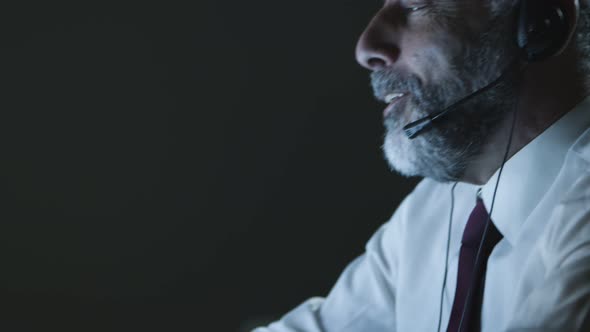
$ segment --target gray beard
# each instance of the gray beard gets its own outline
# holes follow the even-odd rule
[[[413,140],[407,138],[402,129],[407,123],[393,116],[387,117],[384,122],[386,130],[383,151],[392,169],[406,176],[423,176],[442,182],[456,181],[461,180],[465,172],[475,159],[480,156],[489,139],[498,129],[509,113],[515,109],[517,102],[518,74],[508,74],[497,86],[467,102],[457,105],[448,116]],[[445,79],[437,81],[435,85],[423,86],[417,76],[405,74],[386,69],[372,73],[372,84],[376,96],[381,97],[389,91],[407,91],[411,93],[411,97],[406,106],[407,111],[411,111],[410,122],[442,109],[492,82],[518,56],[513,30],[507,31],[511,24],[497,24],[489,32],[485,34],[470,48],[472,51],[452,62],[453,69]]]

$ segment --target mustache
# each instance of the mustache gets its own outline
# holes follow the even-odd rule
[[[375,98],[381,101],[385,101],[386,96],[391,93],[409,93],[418,101],[423,100],[425,96],[425,90],[421,79],[415,74],[404,73],[392,68],[387,68],[383,69],[377,70],[370,74],[371,84]]]

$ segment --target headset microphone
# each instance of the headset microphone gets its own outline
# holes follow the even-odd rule
[[[402,128],[409,139],[414,139],[431,127],[462,104],[498,85],[516,67],[521,70],[529,63],[541,61],[560,53],[565,47],[573,31],[572,26],[577,20],[577,13],[579,6],[578,0],[573,1],[574,8],[567,8],[562,0],[521,0],[517,18],[516,42],[521,52],[511,64],[502,72],[500,76],[487,85],[459,100],[442,110],[410,123]]]
[[[496,86],[511,72],[513,67],[520,62],[520,59],[516,59],[503,71],[499,77],[484,87],[479,89],[442,110],[434,113],[410,123],[403,127],[404,132],[409,139],[413,139],[432,126],[436,122],[448,114],[459,105],[464,103]]]

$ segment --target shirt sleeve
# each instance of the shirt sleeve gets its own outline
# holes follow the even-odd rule
[[[395,283],[400,235],[402,224],[400,217],[401,206],[391,220],[387,223],[381,226],[368,242],[364,254],[352,261],[346,268],[326,298],[312,298],[297,307],[282,318],[266,327],[257,328],[252,332],[346,332],[350,331],[395,332]]]
[[[509,325],[516,327],[509,332],[524,331],[562,331],[575,332],[590,331],[590,197],[587,193],[590,189],[590,181],[586,179],[578,184],[578,194],[571,196],[560,204],[552,215],[550,227],[541,242],[543,246],[541,250],[546,271],[543,281],[528,294],[523,303],[519,304],[514,316],[516,321]]]

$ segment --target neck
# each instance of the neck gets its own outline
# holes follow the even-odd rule
[[[580,74],[576,64],[578,60],[577,53],[573,47],[569,47],[558,56],[544,62],[528,65],[522,77],[521,88],[512,140],[507,159],[509,159],[579,103],[590,93],[585,86],[585,78]],[[501,166],[505,156],[513,120],[511,113],[504,121],[485,147],[483,153],[470,165],[461,181],[478,185],[484,185]]]

